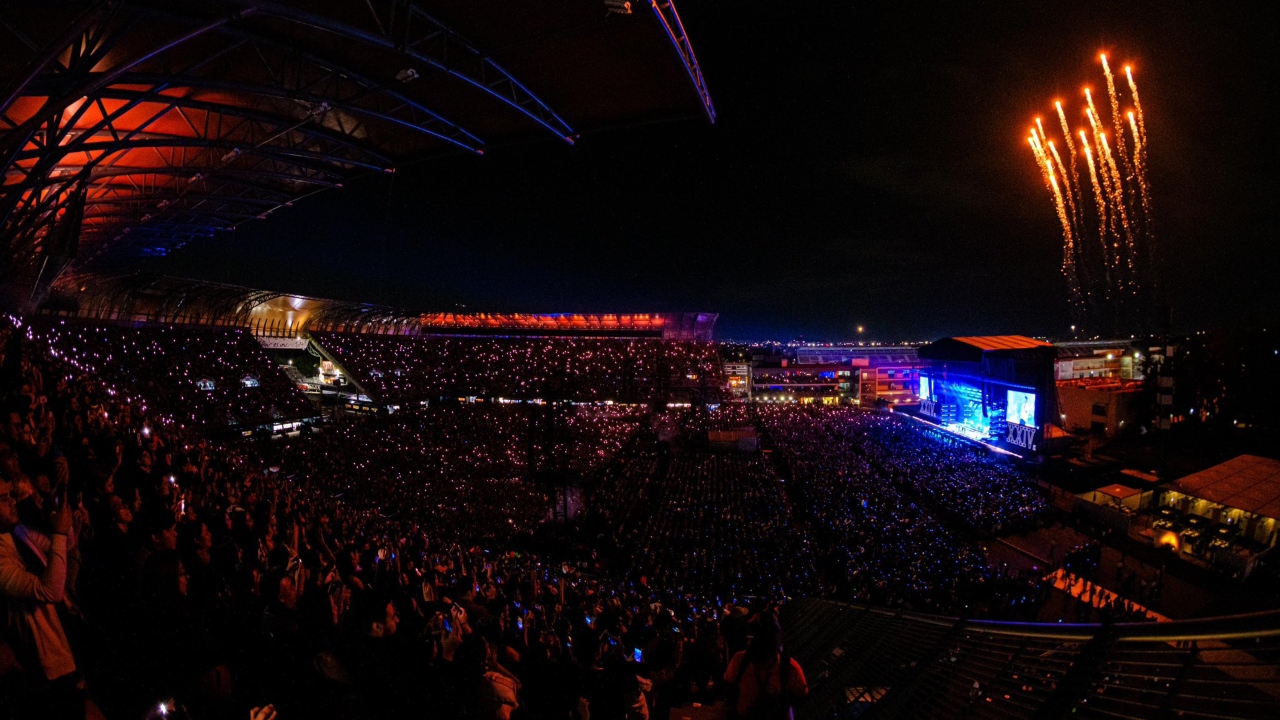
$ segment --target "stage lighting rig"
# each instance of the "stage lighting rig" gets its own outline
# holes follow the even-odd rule
[[[625,15],[630,15],[632,12],[631,3],[627,0],[603,0],[607,10],[606,15],[616,14]]]

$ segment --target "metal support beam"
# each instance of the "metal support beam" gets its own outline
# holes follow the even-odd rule
[[[164,94],[150,101],[170,105],[176,108],[184,108],[255,121],[283,129],[289,132],[295,132],[337,144],[377,160],[387,167],[394,166],[395,162],[388,156],[371,148],[348,135],[333,131],[323,126],[308,122],[309,117],[300,118],[273,114],[238,106]],[[98,94],[99,98],[133,100],[148,96],[146,92],[108,88]],[[182,85],[179,79],[171,79],[170,84],[176,86]]]
[[[22,95],[29,84],[43,73],[48,66],[78,38],[97,22],[108,5],[108,0],[102,0],[75,19],[60,36],[46,46],[43,51],[28,64],[25,72],[11,83],[0,100],[0,115],[4,114],[18,97]]]
[[[326,187],[343,187],[342,183],[317,177],[270,171],[257,168],[223,168],[218,171],[218,182],[223,182],[225,177],[249,177],[263,179],[268,179]],[[148,167],[144,168],[115,166],[110,168],[95,168],[91,175],[91,179],[153,175],[165,175],[181,177],[190,177],[196,169],[190,166],[172,167]],[[286,193],[292,197],[293,193]]]
[[[324,164],[337,165],[389,173],[394,172],[394,168],[332,155],[296,148],[268,145],[257,147],[243,147],[242,143],[229,140],[216,140],[194,137],[149,135],[138,139],[95,141],[86,142],[74,149],[60,147],[51,152],[40,150],[25,151],[18,154],[17,160],[59,157],[79,152],[113,154],[144,148],[185,148],[239,150],[243,153],[287,158],[290,162],[305,166],[309,163],[320,163],[313,168],[325,172]]]
[[[683,65],[704,109],[710,123],[714,124],[716,120],[716,113],[712,99],[691,44],[686,34],[673,0],[648,0],[658,22],[665,32]]]
[[[416,42],[406,44],[384,34],[365,30],[339,21],[290,6],[265,0],[227,0],[234,4],[250,7],[262,13],[355,40],[419,61],[432,68],[471,85],[524,115],[570,144],[574,143],[574,131],[546,104],[489,57],[481,52],[454,31],[412,3],[408,5],[411,18],[423,25],[424,37]]]
[[[300,100],[316,105],[327,103],[332,107],[352,114],[370,117],[437,138],[470,152],[483,154],[480,141],[464,131],[459,130],[463,135],[449,134],[433,129],[430,124],[420,123],[385,112],[343,101],[336,98],[295,89],[231,80],[224,80],[192,75],[177,77],[148,73],[130,73],[118,81],[122,84],[154,84],[162,82],[175,87],[188,87],[247,94],[286,100]],[[183,99],[166,95],[155,100],[166,102],[179,101]],[[125,91],[110,90],[103,91],[103,96],[123,95]]]
[[[141,64],[171,49],[218,28],[252,14],[254,8],[247,8],[238,12],[201,25],[165,43],[147,51],[105,72],[93,74],[58,98],[49,98],[43,107],[26,120],[16,129],[0,140],[0,151],[7,152],[11,150],[16,138],[22,136],[24,131],[32,131],[51,119],[74,103],[89,97],[95,97],[98,91],[118,81],[119,77]]]

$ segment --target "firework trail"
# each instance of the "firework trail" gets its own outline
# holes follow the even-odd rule
[[[1141,199],[1145,218],[1150,216],[1150,196],[1147,178],[1147,137],[1143,112],[1136,84],[1133,78],[1132,68],[1125,65],[1125,72],[1134,106],[1134,110],[1128,114],[1135,138],[1135,149],[1134,154],[1137,180],[1141,194]]]
[[[1044,159],[1044,155],[1041,147],[1038,142],[1037,137],[1033,129],[1031,136],[1028,138],[1037,162],[1037,167],[1045,184],[1046,188],[1052,192],[1052,184],[1049,177],[1047,164]]]
[[[1123,117],[1121,113],[1113,75],[1110,70],[1105,53],[1101,54],[1100,58],[1104,73],[1111,108],[1117,155],[1119,156],[1121,165],[1125,170],[1124,175],[1131,183],[1133,173],[1132,164],[1127,155],[1124,139]]]
[[[1068,195],[1072,197],[1073,215],[1073,223],[1078,227],[1080,219],[1076,204],[1080,199],[1079,178],[1077,172],[1077,150],[1061,102],[1057,101],[1055,106],[1060,122],[1064,138],[1068,149],[1070,164],[1070,174],[1071,187]]]
[[[1073,314],[1084,319],[1083,326],[1094,332],[1117,332],[1141,329],[1154,305],[1154,257],[1147,164],[1149,146],[1142,110],[1131,66],[1123,67],[1133,110],[1121,112],[1121,96],[1105,54],[1098,56],[1107,85],[1110,118],[1100,112],[1088,87],[1084,91],[1086,127],[1073,130],[1069,113],[1060,101],[1053,103],[1062,135],[1061,142],[1049,136],[1040,117],[1036,118],[1028,142],[1063,231],[1063,271],[1067,278]],[[1066,153],[1058,151],[1062,141],[1066,143]],[[1078,173],[1088,170],[1087,181]],[[1085,196],[1092,192],[1092,204]]]
[[[1114,213],[1119,219],[1119,227],[1122,231],[1122,237],[1118,239],[1124,242],[1123,246],[1117,243],[1116,250],[1117,256],[1123,255],[1123,263],[1128,271],[1133,271],[1133,238],[1127,212],[1123,186],[1115,158],[1107,140],[1107,135],[1103,132],[1100,136],[1101,146],[1104,152],[1106,164],[1109,170],[1112,180],[1112,188],[1114,208]],[[1125,283],[1131,283],[1132,279],[1126,276]],[[1117,257],[1115,262],[1120,263],[1121,259]]]
[[[1074,201],[1071,195],[1071,180],[1053,141],[1048,139],[1047,144],[1049,152],[1053,159],[1053,165],[1057,172],[1058,176],[1063,179],[1063,185],[1066,190],[1066,202],[1074,216]]]
[[[1063,262],[1063,272],[1068,281],[1073,307],[1079,307],[1083,300],[1076,270],[1074,232],[1073,224],[1068,212],[1068,201],[1065,197],[1057,178],[1062,175],[1062,164],[1052,141],[1048,142],[1048,154],[1045,147],[1043,128],[1037,117],[1037,127],[1041,130],[1038,136],[1036,129],[1032,129],[1029,141],[1039,164],[1042,176],[1054,199],[1055,207],[1064,235]],[[1066,185],[1065,175],[1063,185]]]
[[[1052,170],[1055,165],[1049,164],[1049,175],[1055,199],[1055,205],[1064,233],[1063,262],[1063,272],[1067,279],[1073,307],[1083,309],[1083,292],[1079,280],[1080,276],[1077,268],[1074,225],[1068,207],[1074,208],[1068,192],[1064,203],[1064,194],[1059,187]],[[1050,140],[1049,148],[1061,174],[1061,161],[1056,150]],[[1063,175],[1065,186],[1067,181]]]
[[[1095,199],[1099,221],[1099,243],[1102,253],[1103,266],[1107,282],[1103,289],[1103,296],[1109,299],[1111,290],[1110,275],[1111,259],[1107,241],[1108,231],[1108,217],[1106,199],[1099,181],[1099,177],[1088,141],[1082,129],[1080,133],[1082,144],[1086,158]]]
[[[1090,92],[1086,88],[1085,93],[1088,105],[1085,112],[1092,131],[1093,150],[1097,157],[1098,175],[1101,180],[1101,187],[1105,195],[1104,203],[1108,209],[1102,216],[1106,222],[1099,239],[1104,248],[1108,258],[1115,259],[1115,238],[1119,235],[1118,218],[1114,205],[1115,193],[1106,151],[1102,143],[1104,132],[1101,128]]]
[[[1135,118],[1135,113],[1131,111],[1127,114],[1134,142],[1134,160],[1135,176],[1140,192],[1144,218],[1149,212],[1149,194],[1146,176],[1146,148],[1144,134]]]
[[[1103,132],[1100,125],[1096,108],[1094,104],[1090,90],[1085,87],[1086,109],[1086,116],[1090,127],[1095,152],[1101,164],[1105,158],[1099,139]],[[1104,163],[1101,168],[1101,176],[1103,183],[1103,187],[1109,197],[1112,195],[1111,184],[1111,179],[1107,171],[1107,167]]]
[[[1131,66],[1126,66],[1125,70],[1136,113],[1138,127],[1144,147],[1146,144],[1146,132],[1144,118],[1136,84],[1133,78]]]
[[[1124,117],[1121,112],[1114,79],[1105,54],[1100,54],[1100,59],[1106,81],[1111,109],[1116,149],[1112,160],[1118,157],[1123,174],[1117,172],[1117,185],[1132,185],[1138,182],[1136,168],[1139,162],[1136,145],[1132,161],[1128,155],[1124,135]],[[1120,204],[1122,227],[1124,227],[1126,263],[1126,281],[1136,290],[1136,283],[1134,258],[1138,252],[1137,239],[1141,233],[1141,227],[1135,229],[1134,225],[1140,225],[1142,214],[1137,211],[1140,198],[1126,197],[1122,186],[1120,197],[1116,199]],[[1131,225],[1131,216],[1138,216]],[[1132,203],[1132,211],[1126,205]]]
[[[1127,78],[1134,109],[1130,114],[1130,122],[1133,126],[1136,115],[1136,127],[1135,134],[1140,140],[1140,148],[1135,148],[1135,164],[1137,168],[1137,180],[1141,196],[1142,212],[1144,221],[1145,261],[1152,267],[1156,266],[1155,243],[1154,235],[1149,225],[1151,221],[1151,209],[1150,190],[1147,174],[1148,167],[1147,162],[1148,142],[1143,111],[1131,66],[1125,66],[1124,70]],[[1153,274],[1151,281],[1153,291],[1157,289],[1155,286],[1156,278]]]
[[[1053,141],[1049,140],[1047,144],[1049,152],[1053,159],[1057,174],[1062,179],[1066,208],[1067,219],[1066,224],[1072,236],[1071,245],[1074,249],[1074,238],[1077,232],[1078,213],[1073,189],[1076,182],[1074,175],[1074,170],[1069,174]],[[1073,248],[1072,260],[1074,264],[1074,250]]]

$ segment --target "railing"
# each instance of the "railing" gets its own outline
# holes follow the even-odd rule
[[[857,717],[862,718],[953,717],[1280,718],[1280,611],[1158,623],[1094,624],[1029,623],[970,620],[804,598],[784,606],[783,617],[787,651],[800,663],[810,681],[811,695],[797,704],[797,718]]]

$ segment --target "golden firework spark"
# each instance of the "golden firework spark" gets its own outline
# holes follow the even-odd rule
[[[1124,176],[1127,178],[1132,175],[1132,165],[1127,154],[1124,140],[1123,117],[1121,113],[1113,75],[1110,70],[1105,53],[1101,54],[1100,58],[1105,77],[1112,114],[1113,128],[1115,135],[1116,151],[1120,164],[1124,169]]]
[[[1053,141],[1049,140],[1047,144],[1049,152],[1053,159],[1058,176],[1062,178],[1064,188],[1067,207],[1072,222],[1070,224],[1074,232],[1074,219],[1076,215],[1075,201],[1073,195],[1072,175],[1067,171]]]
[[[1116,240],[1115,248],[1117,265],[1122,262],[1128,270],[1133,270],[1132,234],[1125,202],[1123,187],[1115,158],[1108,143],[1106,133],[1100,135],[1101,145],[1104,151],[1106,163],[1111,176],[1114,208],[1120,222],[1119,227],[1123,235]],[[1129,284],[1130,280],[1126,279],[1124,283]]]
[[[1063,186],[1059,184],[1058,178],[1062,177],[1064,186],[1066,182],[1060,158],[1052,141],[1048,141],[1046,150],[1042,125],[1037,117],[1037,126],[1032,128],[1028,140],[1037,159],[1041,175],[1054,201],[1055,210],[1063,230],[1064,238],[1064,253],[1062,270],[1067,279],[1074,303],[1079,301],[1080,289],[1075,264],[1075,235],[1072,220],[1069,214],[1069,195],[1064,195]]]
[[[1070,165],[1070,176],[1072,180],[1072,188],[1069,194],[1073,195],[1073,206],[1080,196],[1079,184],[1076,171],[1077,165],[1077,154],[1075,145],[1061,101],[1055,101],[1055,107],[1059,118],[1062,131],[1068,150]],[[1077,213],[1072,219],[1078,225],[1079,217]]]
[[[1140,191],[1144,220],[1149,219],[1151,210],[1150,205],[1150,193],[1147,175],[1147,150],[1148,144],[1143,112],[1131,66],[1124,67],[1135,109],[1130,114],[1130,121],[1132,126],[1136,118],[1136,129],[1134,133],[1136,137],[1134,154],[1138,186]],[[1149,237],[1148,251],[1152,253],[1153,247]]]
[[[1129,65],[1124,68],[1127,77],[1132,99],[1134,104],[1138,127],[1144,147],[1146,144],[1146,132],[1144,118],[1136,84],[1133,78],[1132,69]]]
[[[1135,113],[1131,111],[1128,115],[1129,122],[1134,140],[1134,153],[1135,175],[1138,185],[1144,216],[1149,213],[1150,204],[1146,162],[1146,146],[1140,124],[1135,120]]]
[[[1109,269],[1111,264],[1110,251],[1107,241],[1108,216],[1106,198],[1102,189],[1090,146],[1083,130],[1081,130],[1080,135],[1090,175],[1099,220],[1098,243],[1101,248],[1104,268]]]

